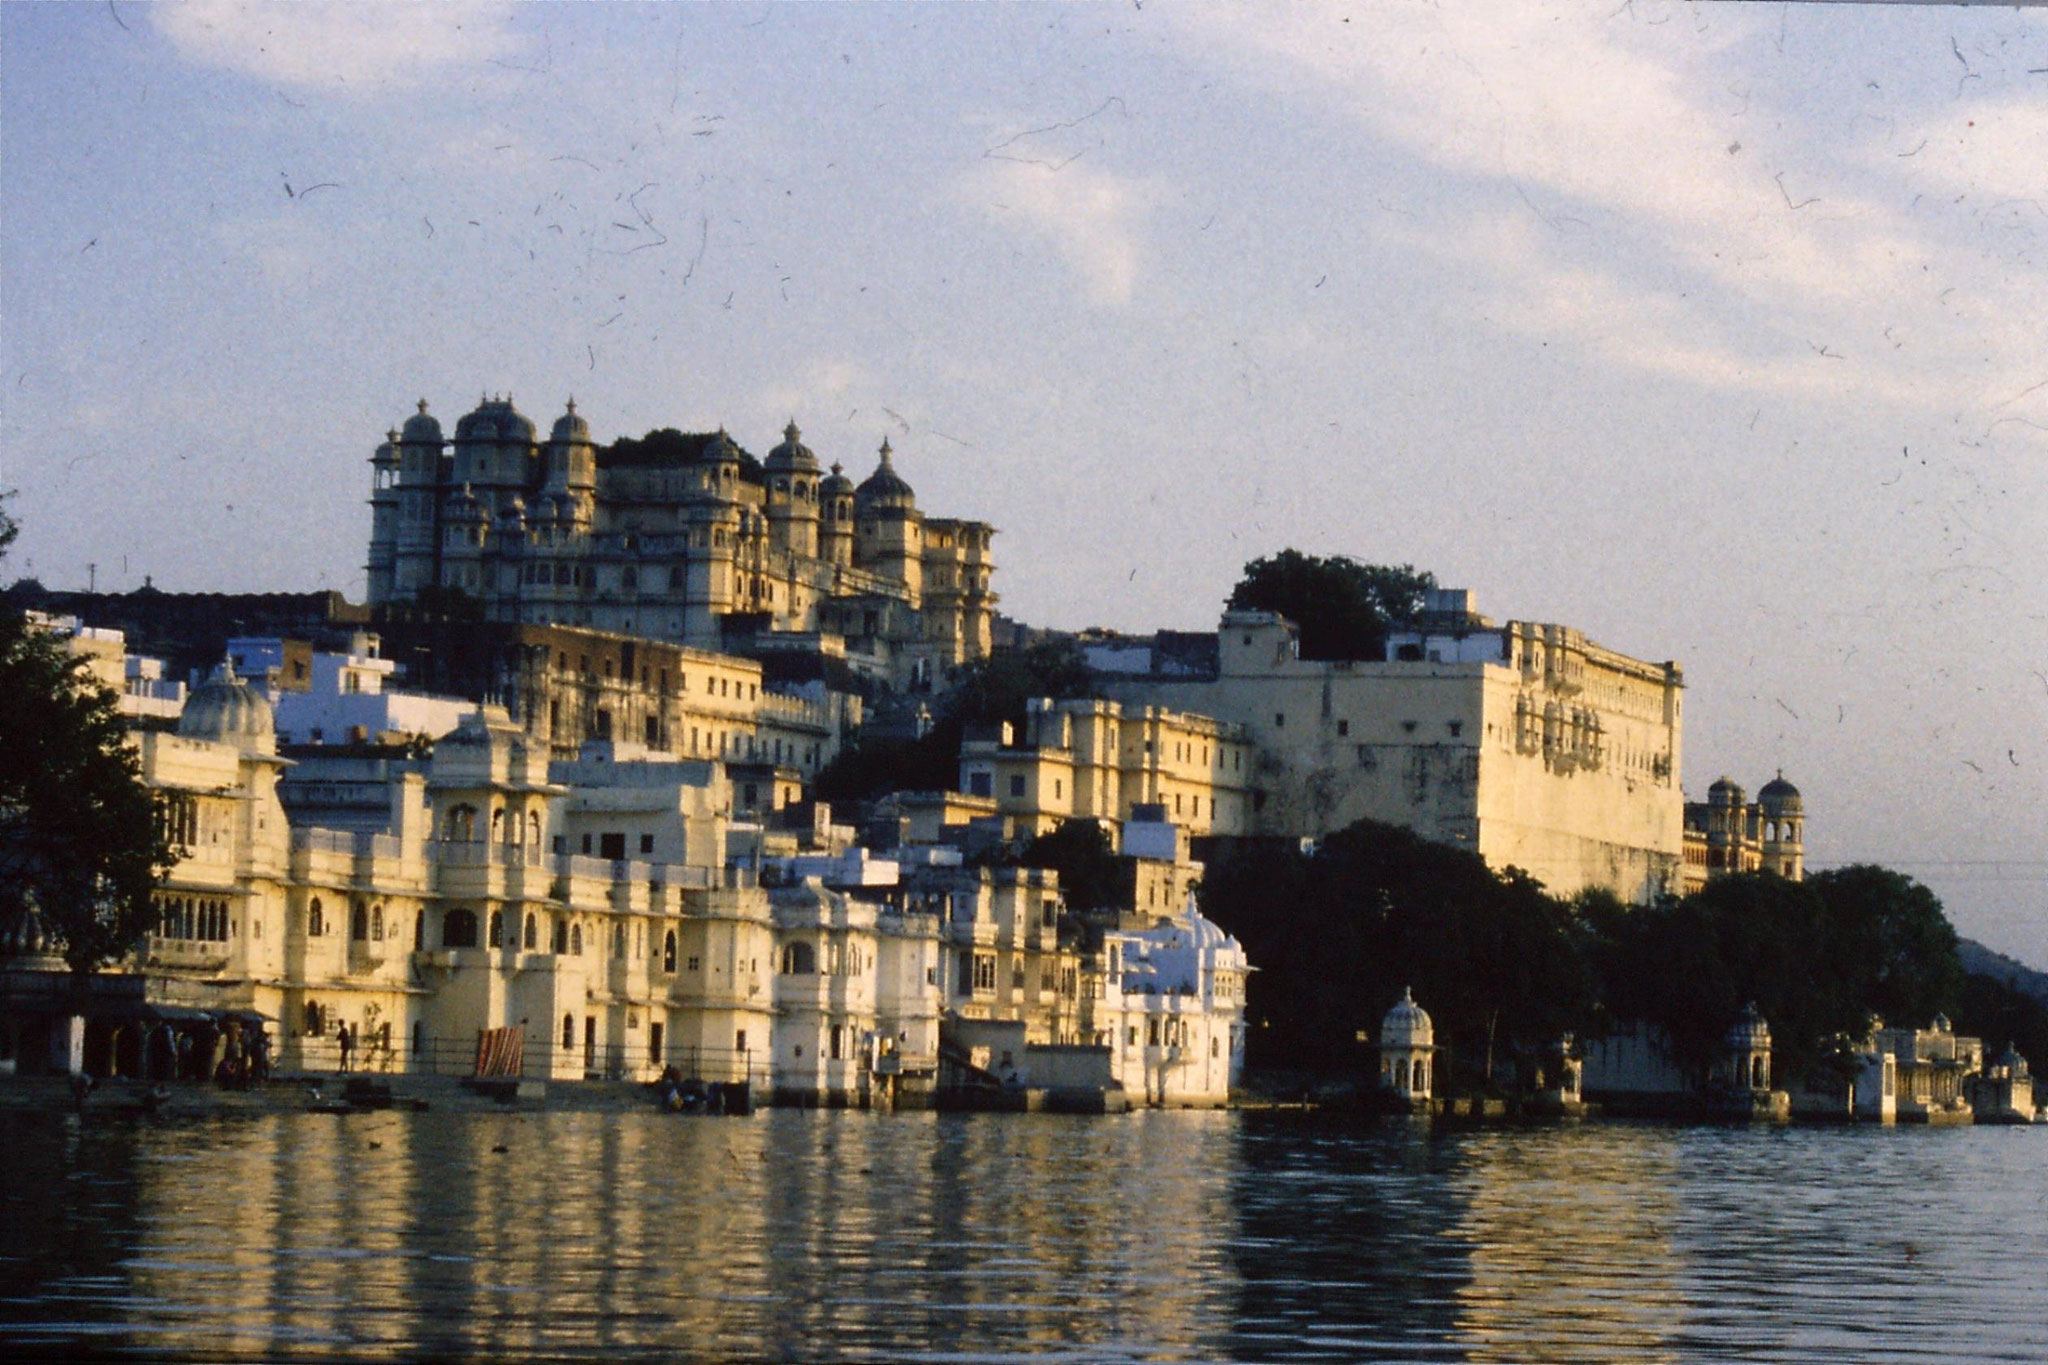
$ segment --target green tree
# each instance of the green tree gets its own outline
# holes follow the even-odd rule
[[[82,660],[16,610],[0,613],[0,921],[12,921],[34,904],[82,991],[93,972],[135,950],[153,923],[153,889],[176,859],[162,833],[156,800],[144,783],[113,694],[95,683]],[[15,538],[15,524],[0,508],[0,552]]]
[[[1602,1002],[1613,1017],[1654,1022],[1667,1032],[1682,1063],[1703,1072],[1719,1054],[1727,1025],[1752,1001],[1770,1024],[1778,1073],[1789,1078],[1827,1055],[1837,1034],[1861,1035],[1874,1011],[1894,1022],[1923,1023],[1939,1010],[1952,1009],[1961,980],[1955,936],[1936,897],[1912,879],[1880,867],[1860,866],[1820,874],[1800,884],[1762,873],[1716,879],[1692,895],[1617,916],[1589,915]]]
[[[1067,819],[1051,831],[1035,836],[1019,853],[1016,860],[1022,866],[1049,869],[1057,872],[1064,899],[1070,911],[1083,912],[1129,908],[1129,881],[1123,861],[1115,854],[1109,834],[1096,820]]]
[[[843,751],[818,777],[819,794],[832,803],[868,800],[895,791],[951,789],[957,781],[960,746],[967,728],[1008,722],[1021,727],[1028,699],[1043,697],[1059,700],[1088,695],[1093,681],[1081,651],[1071,639],[1060,638],[1019,649],[1000,650],[963,668],[936,705],[937,717],[928,733],[916,740],[864,740]]]
[[[1317,557],[1289,549],[1247,563],[1228,601],[1231,608],[1275,611],[1288,617],[1299,627],[1300,654],[1306,660],[1381,659],[1390,623],[1416,615],[1422,608],[1425,593],[1437,585],[1433,575],[1406,565],[1396,567],[1366,564],[1344,556]]]
[[[1313,855],[1263,844],[1210,865],[1200,893],[1204,912],[1241,939],[1254,966],[1248,1003],[1255,1063],[1352,1071],[1371,1061],[1356,1038],[1374,1038],[1382,1015],[1407,985],[1432,1016],[1443,1053],[1441,1074],[1448,1085],[1487,1086],[1499,1063],[1531,1061],[1564,1030],[1579,1026],[1590,1011],[1590,981],[1574,911],[1520,871],[1496,872],[1470,851],[1433,843],[1405,829],[1364,821],[1329,836]]]
[[[1956,934],[1934,892],[1908,876],[1882,867],[1860,864],[1818,873],[1805,882],[1820,898],[1825,910],[1829,960],[1840,963],[1844,977],[1839,986],[1859,1008],[1875,1012],[1892,1023],[1922,1025],[1937,1012],[1953,1011],[1963,979]]]

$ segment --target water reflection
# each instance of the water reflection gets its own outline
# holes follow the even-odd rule
[[[1557,1361],[2041,1359],[2048,1349],[2032,1277],[2048,1247],[2036,1134],[2009,1130],[1789,1132],[1588,1125],[1462,1132],[1253,1114],[1142,1114],[1119,1120],[784,1112],[720,1122],[637,1114],[273,1116],[176,1123],[10,1118],[0,1184],[0,1339],[49,1351],[82,1347],[162,1356],[331,1358],[526,1357],[1251,1359]]]

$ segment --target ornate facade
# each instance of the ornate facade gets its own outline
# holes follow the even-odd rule
[[[1760,790],[1756,803],[1748,802],[1743,788],[1724,775],[1710,786],[1707,801],[1684,804],[1684,891],[1687,895],[1719,877],[1766,871],[1793,881],[1804,879],[1804,815],[1802,794],[1780,773]]]
[[[763,462],[744,452],[726,433],[688,434],[665,430],[599,447],[572,400],[545,441],[508,398],[484,399],[447,437],[425,403],[374,454],[368,593],[372,607],[415,602],[426,589],[458,590],[479,601],[492,621],[581,626],[717,650],[734,634],[810,634],[899,685],[918,687],[989,651],[995,595],[989,590],[993,528],[983,522],[926,517],[883,441],[876,470],[857,486],[834,464],[826,474],[792,422]]]

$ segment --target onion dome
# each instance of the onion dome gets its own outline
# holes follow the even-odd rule
[[[178,721],[178,735],[187,738],[232,744],[241,749],[274,749],[275,731],[272,707],[262,694],[237,676],[232,659],[223,659],[206,681],[189,695]]]
[[[1220,925],[1203,915],[1191,904],[1186,910],[1178,927],[1187,935],[1188,947],[1224,954],[1241,950],[1241,944]]]
[[[853,497],[856,491],[854,484],[843,473],[843,466],[836,462],[831,466],[831,473],[820,483],[820,498]]]
[[[896,472],[891,461],[892,448],[886,436],[879,447],[879,466],[856,490],[859,501],[865,506],[880,508],[896,508],[909,509],[914,507],[914,491]]]
[[[1737,806],[1744,804],[1744,792],[1742,787],[1724,774],[1710,786],[1708,796],[1709,804]]]
[[[1393,1006],[1384,1017],[1380,1029],[1380,1046],[1384,1048],[1433,1048],[1433,1023],[1429,1015],[1414,1001],[1411,989],[1405,986],[1402,999]]]
[[[703,446],[701,458],[708,463],[726,463],[737,464],[741,463],[739,450],[722,425],[709,441]]]
[[[416,414],[405,421],[402,432],[402,439],[405,443],[430,445],[438,449],[445,442],[442,429],[437,419],[428,414],[428,401],[421,397],[418,401]]]
[[[555,444],[590,443],[590,430],[587,421],[578,414],[575,401],[572,396],[567,401],[565,413],[554,422],[550,438]]]
[[[793,418],[785,428],[783,441],[771,450],[765,462],[766,469],[771,472],[801,472],[814,473],[820,468],[814,452],[800,442],[800,431]]]
[[[1723,1042],[1730,1050],[1765,1051],[1771,1048],[1771,1035],[1767,1024],[1760,1014],[1755,1003],[1751,1002],[1727,1031]]]
[[[458,421],[454,439],[459,442],[485,442],[530,444],[535,440],[536,430],[532,421],[516,410],[509,396],[493,399],[485,395],[476,408]]]
[[[1800,792],[1795,786],[1784,779],[1781,770],[1776,777],[1759,791],[1759,803],[1766,815],[1776,817],[1798,816],[1803,814],[1803,804]]]

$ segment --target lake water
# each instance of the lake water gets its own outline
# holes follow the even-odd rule
[[[274,1115],[171,1121],[0,1116],[0,1357],[106,1354],[188,1358],[614,1358],[987,1360],[2038,1361],[2048,1358],[2048,1131],[2033,1129],[1734,1129],[1595,1124],[1457,1131],[1299,1115],[1148,1113],[1110,1119],[777,1111],[742,1120],[578,1113]]]

